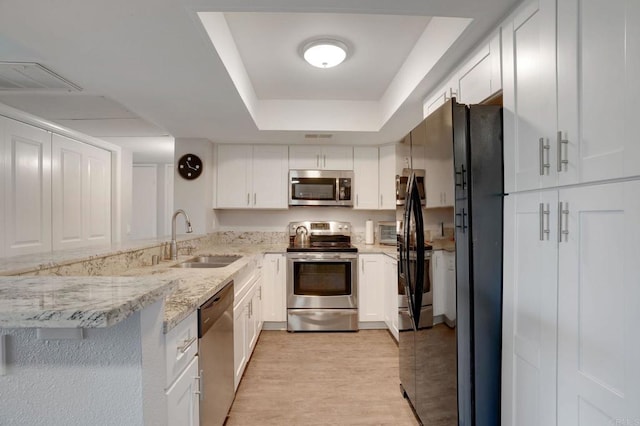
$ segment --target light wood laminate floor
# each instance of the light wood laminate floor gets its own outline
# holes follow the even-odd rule
[[[398,360],[398,346],[386,330],[362,330],[355,333],[288,333],[284,331],[263,331],[240,385],[227,421],[226,426],[249,425],[417,425],[411,409],[399,391]]]

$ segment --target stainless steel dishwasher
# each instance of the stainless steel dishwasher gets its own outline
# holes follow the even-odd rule
[[[234,285],[232,281],[203,304],[198,310],[199,362],[201,382],[200,397],[200,424],[204,426],[212,426],[223,425],[234,398],[233,308],[234,292]]]

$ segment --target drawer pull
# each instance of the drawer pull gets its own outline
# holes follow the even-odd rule
[[[184,354],[189,348],[196,340],[196,337],[192,337],[192,338],[184,340],[183,344],[179,346],[177,348],[180,353]]]

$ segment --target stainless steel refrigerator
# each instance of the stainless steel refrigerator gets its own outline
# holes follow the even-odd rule
[[[468,106],[456,103],[455,97],[433,113],[398,146],[399,162],[405,166],[400,172],[405,178],[395,180],[406,182],[398,189],[406,193],[399,197],[397,212],[400,379],[402,391],[423,425],[500,425],[502,261],[502,210],[503,200],[502,109],[498,106],[478,105]],[[453,152],[454,167],[451,171],[455,181],[456,305],[455,322],[434,323],[432,302],[433,296],[430,247],[424,244],[424,216],[430,213],[423,207],[430,194],[426,192],[424,179],[429,179],[429,174],[420,169],[431,152],[442,152],[443,147]]]

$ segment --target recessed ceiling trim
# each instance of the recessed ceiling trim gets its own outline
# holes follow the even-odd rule
[[[224,14],[220,12],[198,12],[198,16],[256,126],[260,130],[297,131],[315,131],[326,132],[339,131],[378,132],[396,112],[442,57],[460,36],[473,20],[466,18],[432,17],[420,37],[379,100],[370,101],[334,100],[258,99]]]
[[[30,62],[0,62],[0,90],[7,90],[11,91],[24,90],[57,90],[80,91],[83,89],[78,86],[38,63]]]

